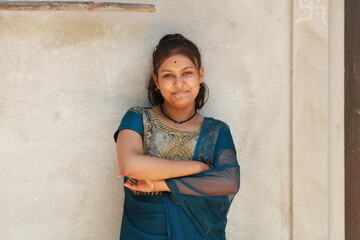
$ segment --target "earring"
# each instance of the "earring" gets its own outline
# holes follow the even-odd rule
[[[201,84],[200,82],[200,87],[201,89],[204,85],[203,81]]]
[[[160,90],[157,88],[154,90],[159,93],[160,93]]]

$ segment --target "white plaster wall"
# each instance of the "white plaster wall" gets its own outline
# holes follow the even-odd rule
[[[189,1],[145,0],[141,2],[156,4],[158,13],[21,12],[0,12],[0,216],[0,239],[118,239],[121,220],[123,197],[121,182],[115,177],[118,172],[115,149],[112,135],[125,111],[132,105],[147,105],[145,85],[151,70],[151,51],[163,34],[179,32],[192,40],[201,48],[206,75],[205,79],[210,89],[210,100],[201,112],[205,115],[220,118],[230,125],[237,148],[241,169],[241,189],[234,201],[230,212],[227,231],[228,239],[291,239],[295,230],[291,209],[293,201],[293,99],[293,10],[300,1],[266,0]],[[340,149],[341,139],[336,138],[331,144]],[[332,203],[337,207],[342,203],[341,199]],[[343,120],[337,119],[335,124],[341,124]],[[334,216],[342,215],[339,210]],[[335,44],[333,48],[339,49],[339,45]]]
[[[292,91],[292,180],[291,188],[292,208],[292,239],[322,239],[326,240],[339,239],[344,239],[344,131],[344,36],[344,2],[335,0],[316,0],[312,1],[300,0],[293,5],[293,35],[292,60],[293,64]]]

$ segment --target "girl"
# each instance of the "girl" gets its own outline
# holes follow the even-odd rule
[[[196,240],[200,239],[219,240],[225,239],[226,216],[233,198],[238,191],[240,183],[240,176],[239,167],[236,157],[236,151],[228,125],[219,120],[203,116],[196,111],[205,104],[207,95],[207,88],[204,82],[204,69],[201,64],[201,56],[197,47],[189,40],[178,34],[164,36],[153,51],[153,72],[148,83],[148,98],[153,107],[134,107],[129,109],[122,119],[119,127],[114,136],[117,146],[118,163],[121,172],[120,177],[124,177],[125,195],[124,208],[120,239],[125,240]]]

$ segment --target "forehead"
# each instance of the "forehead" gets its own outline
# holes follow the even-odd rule
[[[168,68],[186,67],[195,67],[194,63],[186,56],[184,55],[177,54],[169,57],[160,65],[159,70],[161,69]]]

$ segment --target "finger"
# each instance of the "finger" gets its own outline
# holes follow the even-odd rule
[[[125,177],[125,175],[121,173],[117,175],[118,178]]]
[[[128,182],[124,183],[123,185],[128,188],[132,188],[133,186],[131,185],[134,185]]]
[[[130,183],[128,182],[127,182],[123,184],[124,186],[132,190],[138,190],[138,186]]]

